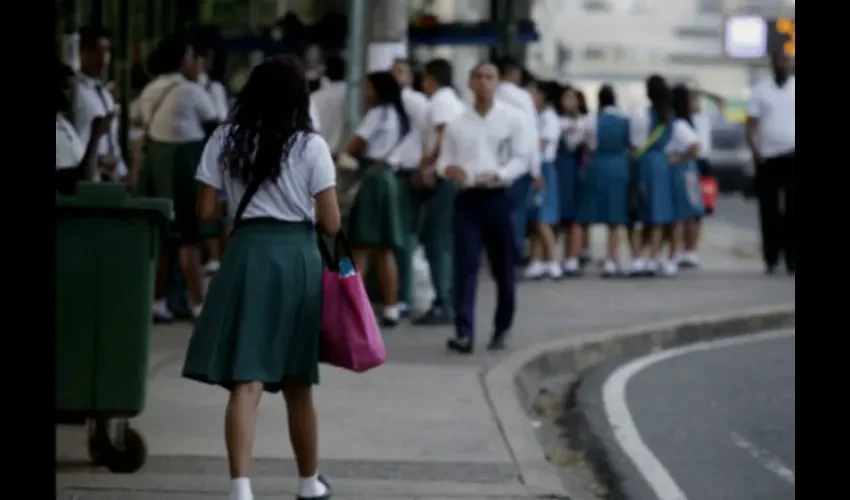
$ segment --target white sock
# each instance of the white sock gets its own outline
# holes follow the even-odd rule
[[[253,496],[251,488],[250,479],[248,478],[242,477],[232,479],[232,484],[231,489],[230,500],[253,500]]]
[[[397,308],[401,314],[402,313],[409,311],[410,307],[407,303],[403,302],[398,302],[397,307]]]
[[[199,304],[191,305],[190,309],[194,318],[198,318],[201,314],[203,307],[203,303]]]
[[[400,317],[400,313],[399,308],[396,304],[392,306],[384,306],[383,312],[384,318],[393,321],[398,321]]]
[[[299,490],[298,497],[311,498],[320,497],[328,493],[328,489],[320,480],[319,482],[318,473],[316,475],[309,477],[299,479]]]
[[[159,299],[154,302],[153,307],[153,311],[157,314],[162,316],[166,316],[170,317],[172,314],[167,305],[166,299]]]
[[[578,259],[574,258],[569,258],[564,261],[563,267],[565,271],[569,272],[578,271],[579,265]]]

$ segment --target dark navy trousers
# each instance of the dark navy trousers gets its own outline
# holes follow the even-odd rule
[[[516,250],[514,224],[512,213],[514,204],[512,196],[506,188],[492,189],[469,189],[459,192],[455,199],[453,217],[454,247],[454,296],[456,333],[459,338],[473,338],[475,333],[475,309],[478,273],[480,266],[482,250],[486,251],[493,278],[496,282],[498,294],[493,333],[503,333],[511,328],[515,311],[515,268],[518,255]]]

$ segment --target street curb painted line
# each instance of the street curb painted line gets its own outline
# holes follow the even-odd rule
[[[522,481],[532,494],[548,495],[552,498],[570,498],[554,465],[549,463],[532,427],[529,412],[543,381],[554,376],[572,373],[577,375],[600,362],[616,357],[634,357],[658,350],[762,330],[775,329],[794,325],[795,303],[784,303],[766,307],[753,308],[729,313],[691,317],[633,328],[585,334],[535,345],[509,355],[483,376],[483,384],[502,434],[519,470]]]

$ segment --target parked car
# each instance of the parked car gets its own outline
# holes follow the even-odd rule
[[[725,119],[718,119],[712,123],[712,149],[709,158],[721,192],[741,192],[749,196],[753,184],[754,170],[753,158],[746,141],[745,124],[737,122],[729,121]]]

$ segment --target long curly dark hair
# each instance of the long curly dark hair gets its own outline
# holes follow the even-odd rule
[[[270,58],[254,68],[235,103],[234,107],[226,122],[229,126],[221,151],[220,161],[225,169],[235,178],[239,178],[246,184],[276,179],[280,175],[282,163],[287,160],[300,133],[312,133],[314,129],[309,113],[309,92],[305,71],[299,60],[292,56],[284,55]]]
[[[685,84],[678,84],[673,87],[671,94],[671,100],[674,117],[683,119],[693,127],[692,115],[690,106],[691,100],[691,93]]]

